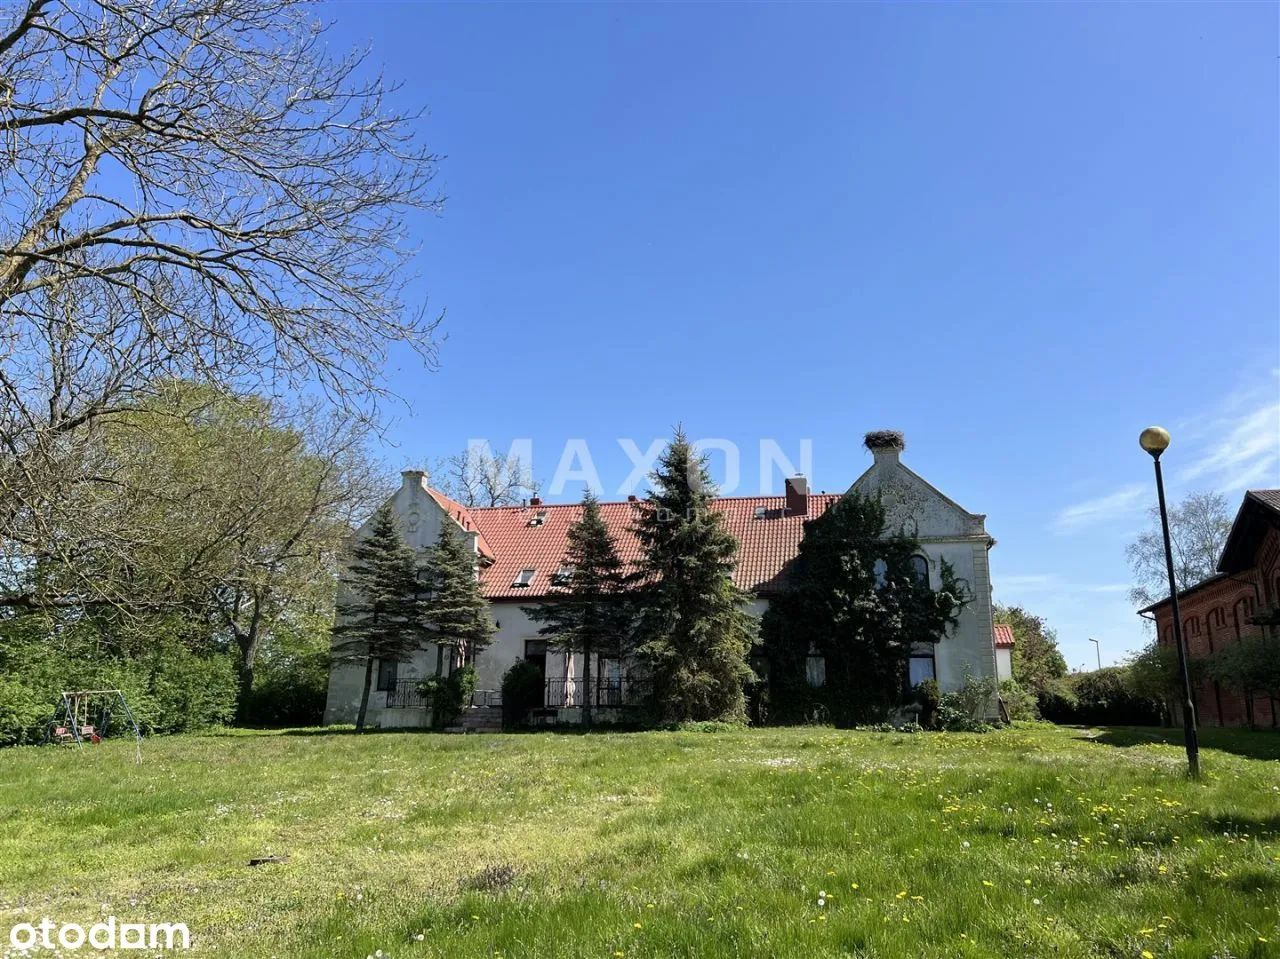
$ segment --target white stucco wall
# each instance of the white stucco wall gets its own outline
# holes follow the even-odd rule
[[[929,563],[930,582],[936,589],[941,584],[941,565],[944,560],[952,566],[956,577],[966,582],[971,600],[960,614],[958,625],[934,647],[937,682],[943,692],[961,687],[967,667],[977,679],[997,675],[992,634],[992,610],[988,550],[992,542],[985,529],[985,516],[967,512],[902,464],[897,450],[877,451],[874,463],[849,489],[865,496],[879,495],[886,510],[887,533],[902,530],[915,534]]]
[[[1006,680],[1012,679],[1012,650],[1007,648],[998,648],[994,651],[996,656],[997,676],[998,680],[1002,682]]]

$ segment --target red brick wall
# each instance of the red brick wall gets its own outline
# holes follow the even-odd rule
[[[1280,532],[1273,528],[1266,535],[1258,551],[1254,567],[1209,585],[1179,600],[1184,638],[1190,658],[1204,657],[1243,636],[1260,635],[1263,629],[1249,623],[1248,619],[1255,611],[1280,604]],[[1250,704],[1240,693],[1211,681],[1204,681],[1193,691],[1198,723],[1202,725],[1235,726],[1249,724],[1251,712],[1253,725],[1264,728],[1280,725],[1280,705],[1265,696],[1255,696]],[[1171,604],[1167,604],[1154,611],[1159,643],[1173,647]],[[1181,712],[1175,703],[1175,721],[1181,723]],[[1272,630],[1279,637],[1280,630]]]

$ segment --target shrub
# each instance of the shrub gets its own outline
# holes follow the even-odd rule
[[[1000,693],[1010,720],[1034,720],[1039,718],[1036,697],[1013,679],[1003,681],[1000,685]]]
[[[964,682],[958,690],[944,694],[940,698],[936,717],[937,727],[948,731],[979,732],[989,731],[992,727],[986,720],[988,707],[996,691],[996,681],[989,677],[977,680],[967,666],[964,671]]]
[[[17,745],[41,741],[44,726],[52,716],[53,707],[41,693],[12,677],[0,678],[0,746]]]
[[[938,708],[941,699],[941,695],[936,679],[929,678],[916,685],[914,692],[915,702],[920,706],[919,721],[924,728],[933,728],[936,721]]]
[[[469,706],[476,687],[478,678],[474,666],[468,665],[456,669],[447,676],[430,677],[420,685],[419,690],[426,704],[432,711],[432,723],[437,727],[448,726]]]
[[[1041,712],[1044,717],[1056,723],[1095,725],[1154,725],[1160,722],[1160,706],[1149,697],[1141,683],[1135,683],[1129,667],[1113,666],[1086,673],[1073,674],[1067,678],[1063,689],[1050,700],[1041,699]]]
[[[545,682],[542,672],[531,663],[525,660],[518,660],[505,673],[502,680],[502,693],[503,723],[506,728],[513,728],[525,723],[531,710],[540,706],[544,702]]]
[[[1037,695],[1037,708],[1042,718],[1055,723],[1068,723],[1073,722],[1078,703],[1074,692],[1068,680],[1064,678],[1049,685]]]

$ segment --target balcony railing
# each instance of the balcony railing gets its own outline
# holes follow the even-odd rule
[[[577,708],[583,706],[589,695],[593,707],[619,707],[640,705],[650,692],[650,685],[640,678],[592,678],[590,689],[580,678],[560,679],[551,679],[546,682],[545,706],[551,708]]]
[[[386,693],[386,708],[410,708],[425,709],[427,704],[419,692],[419,687],[422,681],[421,679],[398,679]]]

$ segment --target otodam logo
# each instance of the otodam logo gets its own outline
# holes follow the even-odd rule
[[[120,922],[112,915],[104,920],[87,927],[74,923],[60,923],[45,916],[39,923],[21,923],[10,928],[9,945],[22,953],[32,952],[38,948],[76,950],[86,946],[96,951],[119,950],[190,950],[190,936],[187,926],[182,923],[154,923]]]

